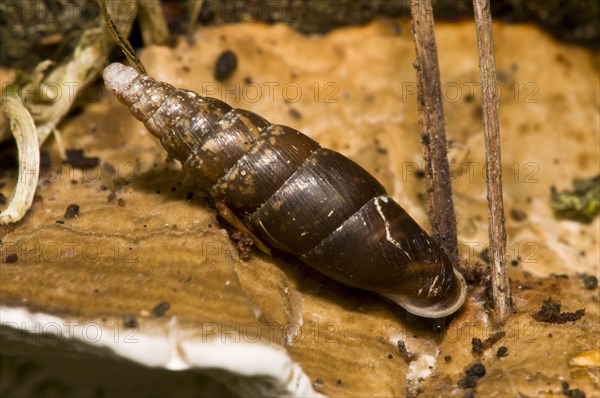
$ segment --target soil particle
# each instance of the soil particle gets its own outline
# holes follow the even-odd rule
[[[76,218],[79,216],[80,210],[80,206],[76,204],[70,204],[67,208],[64,215],[64,218]]]
[[[67,149],[66,152],[67,160],[64,162],[71,165],[72,167],[80,169],[88,169],[97,167],[101,160],[97,157],[89,157],[85,156],[83,149]]]
[[[223,81],[230,77],[234,73],[237,68],[237,57],[235,53],[230,50],[226,50],[220,54],[215,64],[214,74],[214,78],[218,81]]]
[[[483,249],[480,255],[480,257],[484,262],[488,264],[490,263],[490,259],[489,248],[485,247],[487,248]]]
[[[135,329],[139,327],[137,319],[134,315],[129,314],[127,314],[123,316],[123,325],[125,329]]]
[[[463,379],[459,380],[458,385],[460,387],[464,389],[473,388],[477,387],[478,378],[474,376],[467,376]]]
[[[502,346],[498,348],[496,355],[499,358],[505,357],[507,355],[507,351],[508,351],[507,347],[503,346]]]
[[[517,209],[513,208],[512,210],[511,208],[510,214],[511,218],[516,221],[524,221],[526,218],[527,220],[527,215],[524,211]]]
[[[480,363],[477,363],[472,365],[465,369],[465,377],[458,382],[458,386],[464,389],[476,388],[479,378],[483,377],[486,373],[486,369],[484,365]]]
[[[170,308],[170,303],[167,301],[162,301],[153,308],[152,312],[154,316],[159,317],[163,316]]]
[[[562,385],[562,394],[568,397],[579,398],[584,398],[587,396],[584,392],[579,389],[569,389],[569,383],[567,382],[563,382]]]
[[[472,338],[472,342],[471,340],[472,346],[472,351],[478,353],[483,353],[484,348],[481,339],[477,338]]]
[[[301,116],[300,112],[293,108],[290,108],[289,110],[289,114],[292,119],[297,120],[303,119],[302,118],[302,114]]]
[[[474,376],[478,378],[479,378],[483,377],[486,373],[486,369],[484,365],[480,363],[475,363],[477,364],[474,364],[468,368],[467,367],[466,374],[468,376]]]
[[[598,280],[596,276],[592,275],[588,275],[583,278],[585,288],[591,290],[596,289],[598,285]]]
[[[13,263],[17,262],[18,258],[18,255],[15,253],[11,253],[6,256],[4,260],[5,263]]]

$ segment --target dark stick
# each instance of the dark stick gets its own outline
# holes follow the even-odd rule
[[[415,68],[417,72],[418,88],[418,105],[422,132],[423,154],[426,163],[425,180],[429,219],[432,227],[432,235],[443,247],[454,266],[459,267],[456,221],[452,196],[449,167],[447,156],[446,140],[438,59],[433,24],[433,16],[431,0],[411,0],[410,5],[413,22],[413,30],[417,56]]]
[[[486,149],[487,169],[486,167],[489,214],[489,222],[490,258],[492,265],[492,288],[494,304],[497,320],[502,324],[507,318],[511,309],[510,287],[506,265],[506,233],[504,221],[500,141],[498,114],[498,100],[496,86],[496,71],[493,47],[492,23],[489,0],[473,0],[474,11],[478,41],[480,70],[482,85],[482,99],[484,134]]]

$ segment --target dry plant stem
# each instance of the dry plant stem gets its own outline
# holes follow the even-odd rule
[[[413,31],[417,57],[416,66],[418,85],[418,105],[422,132],[423,154],[427,167],[425,171],[425,180],[429,219],[431,224],[433,236],[444,248],[453,265],[459,267],[456,223],[450,178],[442,101],[440,77],[434,30],[431,0],[411,0],[410,5],[413,22]]]
[[[97,0],[103,17],[103,21],[107,30],[131,64],[133,66],[141,73],[146,73],[145,68],[137,56],[133,48],[127,39],[127,38],[131,25],[128,26],[127,32],[121,33],[120,28],[123,29],[123,26],[118,26],[113,20],[110,13],[109,7],[112,2],[109,5],[108,0]],[[137,15],[137,8],[134,8],[130,15]],[[125,3],[136,7],[137,3]],[[132,19],[130,22],[133,23]]]
[[[482,94],[484,134],[486,148],[488,204],[489,208],[489,224],[490,258],[492,265],[492,291],[497,321],[503,323],[508,317],[511,307],[510,288],[506,263],[506,233],[504,221],[500,141],[498,115],[498,100],[496,88],[496,72],[493,46],[492,23],[489,0],[473,0],[474,10],[478,41]]]
[[[166,20],[162,10],[161,5],[159,0],[144,0],[138,2],[139,8],[140,26],[144,43],[146,45],[168,45],[170,40],[170,36]]]
[[[6,96],[3,106],[7,115],[10,120],[11,131],[15,138],[18,148],[19,160],[18,181],[13,195],[6,209],[0,213],[0,225],[4,225],[16,222],[22,219],[32,204],[36,189],[39,176],[40,156],[37,131],[31,115],[23,105],[20,98],[16,94],[11,94]]]
[[[97,26],[90,26],[83,31],[72,54],[57,65],[48,60],[40,62],[35,68],[32,74],[30,83],[22,90],[24,103],[31,113],[37,126],[38,142],[42,145],[72,107],[79,93],[86,88],[89,83],[96,79],[101,69],[105,64],[113,44],[110,33],[103,31],[99,22]],[[108,5],[112,9],[119,10],[128,17],[137,10],[128,8],[133,7],[130,2],[121,3],[111,0]],[[122,31],[128,33],[133,23],[132,19],[120,18],[119,26]],[[103,7],[107,7],[106,0]]]
[[[190,13],[190,17],[188,25],[188,35],[192,37],[199,17],[201,13],[204,1],[205,0],[189,0],[187,5]]]

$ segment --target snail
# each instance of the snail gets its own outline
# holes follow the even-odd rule
[[[393,301],[412,314],[428,318],[443,318],[457,311],[466,298],[466,284],[464,278],[452,265],[442,249],[386,192],[382,185],[363,168],[337,152],[322,147],[307,136],[287,126],[271,124],[260,116],[242,109],[234,109],[222,101],[160,82],[125,65],[114,63],[104,69],[103,75],[106,86],[159,141],[168,153],[183,164],[183,169],[200,188],[211,195],[225,219],[239,229],[248,233],[265,252],[272,247],[293,255],[312,268],[345,285],[377,293]]]

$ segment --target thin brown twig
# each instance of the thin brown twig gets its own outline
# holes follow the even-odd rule
[[[426,165],[425,180],[429,217],[433,236],[443,247],[454,266],[459,267],[457,235],[456,224],[449,167],[447,156],[447,144],[445,130],[439,67],[433,24],[433,14],[431,0],[410,0],[410,6],[413,23],[413,30],[417,56],[416,63],[418,86],[418,104],[422,133],[423,153]]]
[[[510,288],[506,260],[506,233],[504,221],[504,211],[502,189],[502,177],[498,109],[498,99],[496,85],[496,70],[493,49],[492,21],[489,0],[473,0],[474,12],[478,41],[482,94],[483,122],[487,164],[486,170],[487,176],[487,190],[488,190],[490,258],[492,265],[492,290],[496,320],[502,324],[510,314],[511,306]]]
[[[188,2],[188,6],[190,14],[190,18],[189,18],[187,31],[189,36],[193,36],[194,32],[204,4],[204,0],[193,0]]]
[[[166,19],[159,0],[145,0],[139,2],[139,16],[140,30],[142,34],[143,41],[146,46],[151,45],[155,45],[164,46],[168,45],[171,39]]]

